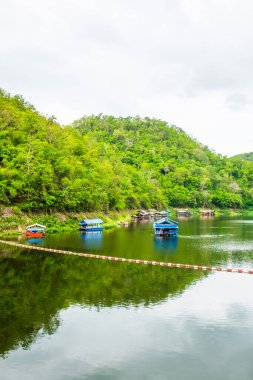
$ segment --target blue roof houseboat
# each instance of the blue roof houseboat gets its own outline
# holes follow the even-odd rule
[[[168,212],[166,217],[163,218],[153,223],[153,227],[155,231],[155,235],[157,236],[166,237],[177,236],[178,234],[178,222],[175,221],[169,218],[169,212]]]
[[[103,230],[103,226],[102,224],[104,223],[103,220],[99,219],[87,219],[80,222],[79,223],[81,232],[82,231],[87,231],[85,232],[92,231],[101,231]]]

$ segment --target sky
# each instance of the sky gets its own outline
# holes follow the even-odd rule
[[[145,116],[158,118],[181,127],[185,132],[216,152],[228,156],[253,151],[253,2],[248,0],[58,0],[0,0],[0,87],[12,94],[21,94],[43,114],[54,115],[61,124],[69,124],[85,115],[104,114],[119,116]]]

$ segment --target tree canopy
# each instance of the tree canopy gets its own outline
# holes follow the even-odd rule
[[[237,157],[227,158],[215,153],[190,137],[179,128],[157,119],[134,117],[119,117],[99,115],[86,116],[69,126],[60,126],[53,117],[46,117],[37,112],[34,107],[25,101],[22,96],[12,96],[0,89],[0,202],[4,205],[15,205],[24,210],[49,210],[94,211],[121,210],[129,208],[158,208],[172,206],[207,207],[216,206],[222,208],[246,208],[253,207],[253,163]]]
[[[244,160],[253,161],[253,152],[249,152],[247,153],[239,154],[233,157],[237,158],[244,159]]]

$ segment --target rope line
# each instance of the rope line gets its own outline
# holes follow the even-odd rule
[[[129,262],[127,263],[143,264],[157,266],[169,267],[174,268],[180,268],[196,270],[209,271],[227,272],[232,273],[249,274],[253,274],[253,270],[242,269],[234,268],[228,268],[205,266],[195,265],[166,262],[162,262],[145,260],[124,258],[118,257],[99,255],[84,253],[68,251],[42,247],[34,246],[12,242],[10,241],[0,240],[0,243],[21,248],[49,252],[58,253],[66,255],[71,255],[83,257],[87,258],[105,260],[110,261]]]

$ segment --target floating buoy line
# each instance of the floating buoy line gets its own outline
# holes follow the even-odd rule
[[[128,263],[140,264],[158,266],[174,268],[179,268],[196,270],[207,271],[213,271],[233,273],[248,274],[253,274],[253,269],[251,270],[236,268],[228,268],[205,266],[185,264],[166,262],[162,262],[145,260],[124,258],[118,257],[99,255],[85,253],[62,250],[43,247],[34,246],[23,244],[18,243],[10,241],[0,240],[1,244],[32,250],[42,251],[62,254],[66,255],[70,255],[83,257],[87,258],[104,260],[109,261],[127,262]]]

